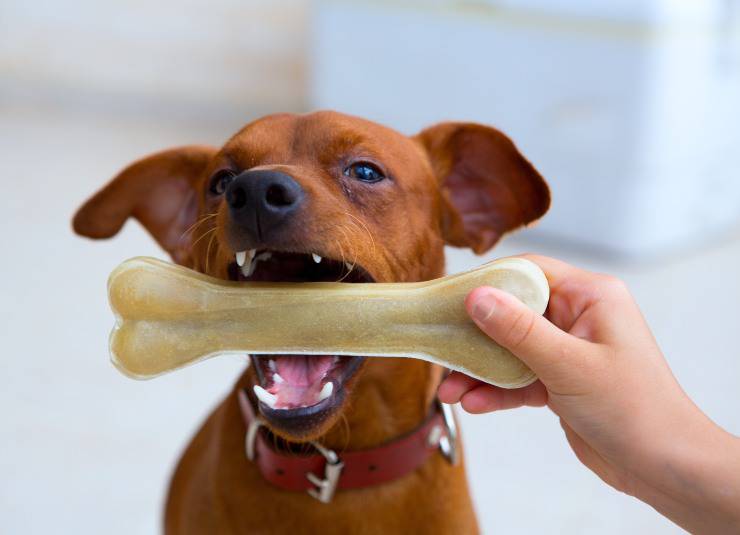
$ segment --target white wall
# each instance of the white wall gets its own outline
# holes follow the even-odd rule
[[[234,110],[300,110],[305,104],[307,21],[308,0],[219,0],[207,2],[169,0],[154,2],[144,1],[42,0],[37,2],[11,1],[0,4],[0,91],[23,96],[65,101],[81,107],[102,101],[102,107],[109,109],[134,101],[134,108],[147,104],[149,113],[161,113],[162,109],[185,116],[219,113],[225,115]]]

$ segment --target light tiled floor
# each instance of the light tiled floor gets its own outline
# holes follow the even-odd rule
[[[173,463],[191,433],[233,381],[245,363],[237,357],[218,358],[146,383],[123,378],[107,361],[106,342],[112,320],[105,300],[106,275],[120,260],[136,255],[162,255],[136,224],[129,224],[116,240],[94,243],[74,237],[68,223],[76,206],[124,164],[152,150],[188,142],[220,142],[248,118],[238,118],[226,125],[164,125],[134,119],[81,117],[52,110],[0,109],[0,171],[2,176],[0,249],[3,253],[0,330],[3,351],[0,396],[0,533],[157,533],[162,497]],[[462,418],[470,478],[482,525],[486,533],[674,533],[680,531],[641,503],[608,488],[576,461],[566,444],[556,419],[546,410],[525,409],[507,413]],[[524,233],[506,240],[494,253],[497,257],[531,249],[623,277],[630,284],[683,386],[712,419],[740,434],[740,360],[735,342],[738,326],[740,239],[729,240],[697,252],[646,265],[624,265],[593,258],[551,244],[534,246]],[[460,271],[495,255],[478,258],[463,251],[451,251],[448,270]]]

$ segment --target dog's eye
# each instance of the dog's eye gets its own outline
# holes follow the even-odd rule
[[[364,182],[371,183],[378,182],[386,178],[380,170],[374,164],[367,162],[358,162],[351,165],[344,170],[344,175]]]
[[[235,174],[230,170],[224,169],[215,173],[211,179],[209,189],[212,194],[217,195],[222,195],[231,181],[235,178]]]

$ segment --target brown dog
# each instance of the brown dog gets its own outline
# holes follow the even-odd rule
[[[444,243],[485,252],[506,232],[538,219],[549,207],[549,191],[543,179],[506,136],[493,128],[467,123],[442,123],[410,138],[372,122],[333,112],[319,112],[306,115],[276,114],[248,124],[220,149],[203,146],[182,147],[151,155],[127,167],[79,210],[74,219],[75,232],[93,238],[108,238],[117,233],[130,216],[136,217],[176,262],[216,277],[233,280],[383,282],[420,281],[444,275]],[[435,449],[440,440],[454,438],[439,430],[435,393],[444,370],[414,359],[381,359],[325,356],[255,356],[233,391],[210,416],[186,450],[173,477],[165,514],[166,533],[476,533],[477,527],[462,462],[452,463]],[[312,477],[281,483],[305,456],[322,459]],[[245,455],[245,417],[252,433],[248,446],[257,447],[257,460],[271,458],[276,464],[251,462]],[[314,493],[287,489],[303,481]]]

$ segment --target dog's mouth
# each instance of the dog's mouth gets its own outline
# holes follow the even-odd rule
[[[321,355],[250,355],[258,383],[254,385],[254,393],[258,400],[260,411],[271,424],[294,434],[306,433],[324,421],[340,407],[346,396],[347,384],[362,364],[364,357],[356,356]],[[315,253],[300,253],[265,250],[251,250],[236,253],[235,261],[229,265],[229,278],[236,281],[271,282],[375,282],[368,272],[360,266],[334,259],[322,257]]]
[[[364,357],[324,355],[271,355],[259,356],[251,355],[259,383],[253,388],[264,414],[277,418],[291,418],[315,415],[343,401],[345,383],[355,374]]]

